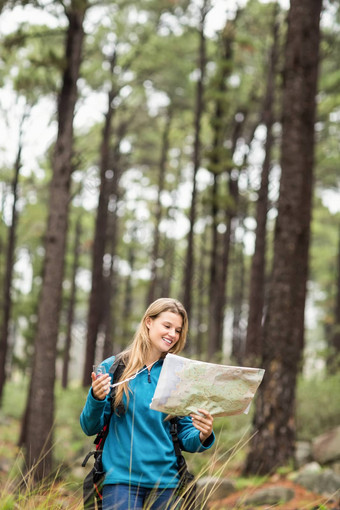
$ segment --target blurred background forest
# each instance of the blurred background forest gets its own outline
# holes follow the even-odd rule
[[[340,421],[338,358],[340,347],[340,183],[339,160],[340,124],[340,25],[338,0],[315,1],[312,9],[305,0],[288,2],[193,0],[96,0],[2,0],[0,8],[0,105],[1,109],[0,266],[0,398],[13,387],[23,387],[18,442],[27,448],[26,465],[34,466],[45,447],[48,451],[36,472],[39,479],[51,471],[53,437],[50,433],[56,413],[55,391],[87,391],[93,363],[122,350],[130,341],[147,304],[165,295],[180,299],[188,310],[190,325],[186,356],[212,362],[265,367],[266,377],[255,409],[254,428],[260,431],[250,449],[245,471],[267,473],[288,461],[294,450],[297,385],[333,380],[327,395],[334,397],[331,414],[310,433],[320,433]],[[288,51],[295,46],[295,58]]]

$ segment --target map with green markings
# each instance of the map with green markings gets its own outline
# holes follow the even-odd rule
[[[182,416],[197,412],[199,408],[205,409],[215,416],[226,416],[247,413],[255,393],[263,378],[264,370],[259,368],[253,368],[221,365],[192,360],[168,353],[165,359],[154,395],[150,405],[151,409],[163,412],[172,415]]]

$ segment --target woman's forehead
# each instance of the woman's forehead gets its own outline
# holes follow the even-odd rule
[[[182,327],[183,323],[183,319],[181,315],[177,313],[169,311],[164,311],[160,313],[158,317],[159,318],[168,322],[175,325],[177,327]]]

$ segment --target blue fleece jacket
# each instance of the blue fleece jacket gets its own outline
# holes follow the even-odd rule
[[[108,436],[105,443],[103,453],[103,468],[106,473],[105,484],[128,484],[150,488],[157,486],[161,488],[175,488],[178,483],[177,461],[170,432],[170,421],[164,421],[166,414],[150,409],[150,405],[160,373],[163,361],[159,360],[153,365],[149,375],[147,370],[140,373],[129,383],[130,395],[129,405],[125,414],[118,416],[114,413],[111,418]],[[81,426],[86,435],[98,434],[110,415],[110,402],[109,397],[102,401],[95,399],[90,389],[85,405],[80,417]],[[192,452],[204,451],[211,447],[215,439],[214,433],[202,444],[199,438],[199,432],[193,425],[190,417],[183,417],[178,422],[178,435],[181,448],[186,451]],[[110,357],[102,362],[108,371],[114,361],[114,357]],[[123,401],[126,409],[126,398],[124,394]]]

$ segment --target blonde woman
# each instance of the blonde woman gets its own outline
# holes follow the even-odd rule
[[[115,388],[114,413],[111,413],[110,385],[112,381],[112,374],[106,373],[99,377],[92,373],[92,385],[80,418],[82,429],[88,435],[96,435],[110,418],[109,431],[104,447],[102,459],[105,476],[103,491],[103,510],[139,510],[146,508],[153,510],[164,510],[170,508],[179,479],[176,457],[170,431],[170,424],[165,414],[150,409],[150,404],[158,381],[164,358],[168,352],[176,354],[184,348],[188,329],[188,321],[187,314],[182,304],[175,299],[161,298],[152,303],[146,311],[135,334],[132,344],[119,357],[125,363],[125,368],[120,379],[123,383]],[[201,409],[200,414],[183,417],[178,420],[178,435],[181,448],[189,452],[201,452],[211,447],[215,439],[213,431],[213,418],[207,410]],[[115,360],[113,356],[101,362],[107,373]],[[123,411],[116,412],[123,407]]]

